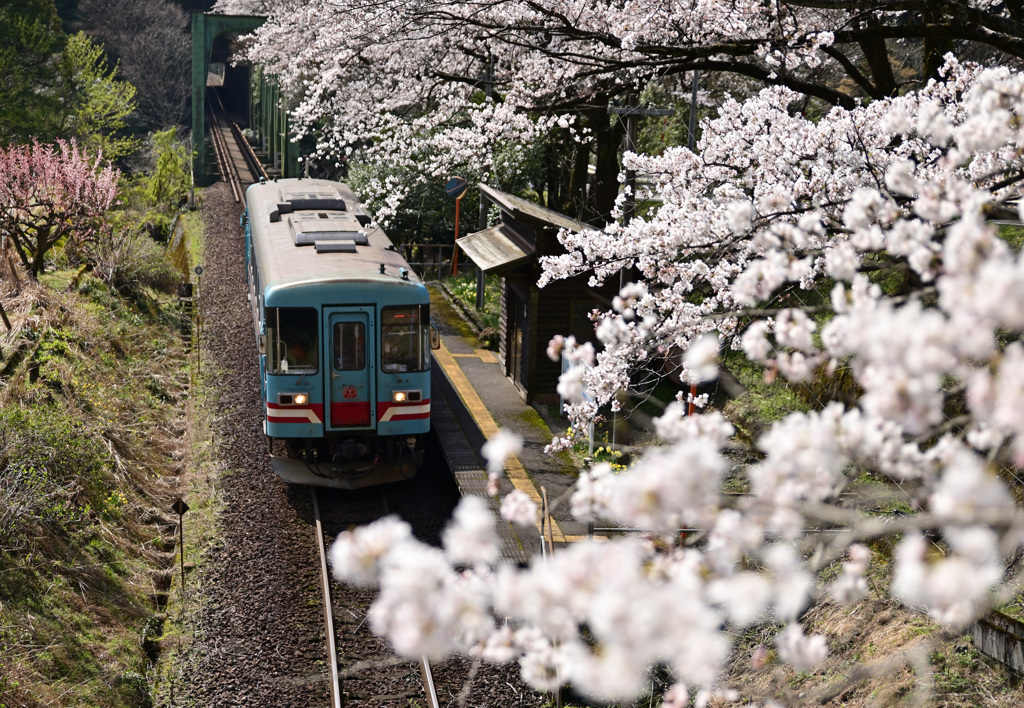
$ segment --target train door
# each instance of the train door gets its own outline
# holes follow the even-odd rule
[[[326,424],[329,430],[370,428],[375,418],[374,403],[372,393],[375,389],[374,382],[374,356],[370,342],[375,342],[373,308],[325,308],[325,325],[328,332],[330,371],[327,395],[328,409]]]

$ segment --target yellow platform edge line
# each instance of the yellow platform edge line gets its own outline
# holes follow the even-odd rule
[[[434,357],[442,367],[471,415],[486,438],[490,438],[498,432],[499,428],[465,374],[455,360],[456,355],[452,354],[442,342],[440,348],[434,352]],[[516,489],[525,493],[539,506],[543,498],[517,456],[512,455],[505,462],[506,475]],[[566,538],[561,531],[556,520],[550,518],[553,542],[565,542]],[[537,530],[541,529],[541,522],[537,523]]]

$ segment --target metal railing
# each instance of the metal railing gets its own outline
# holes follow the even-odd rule
[[[416,273],[423,280],[442,280],[452,276],[452,259],[454,244],[414,244],[398,244],[397,247],[399,251]],[[473,267],[470,265],[463,268]]]

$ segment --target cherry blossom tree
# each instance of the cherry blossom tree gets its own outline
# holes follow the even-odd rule
[[[596,115],[585,115],[660,77],[698,69],[733,73],[765,84],[716,106],[695,149],[669,148],[657,155],[625,154],[624,166],[651,178],[635,197],[661,204],[644,216],[560,236],[567,254],[545,259],[542,282],[587,273],[597,284],[627,271],[633,279],[595,322],[599,348],[556,337],[548,351],[574,364],[558,382],[576,424],[586,423],[641,374],[681,355],[681,377],[689,382],[713,379],[723,359],[740,357],[764,369],[766,378],[839,392],[746,437],[718,410],[688,417],[683,396],[657,420],[658,444],[643,452],[623,474],[599,464],[582,472],[571,499],[573,516],[651,530],[649,537],[573,544],[518,569],[500,562],[494,523],[478,498],[462,501],[440,548],[426,548],[394,517],[341,535],[331,551],[336,577],[382,588],[369,620],[404,655],[466,653],[482,661],[519,661],[525,680],[545,691],[568,685],[599,701],[628,700],[646,690],[653,667],[666,667],[675,682],[662,701],[671,707],[731,697],[720,683],[736,632],[768,616],[785,626],[773,639],[779,662],[809,672],[827,657],[828,643],[800,620],[814,602],[856,603],[866,594],[868,569],[879,561],[873,542],[888,537],[895,548],[887,583],[892,597],[957,633],[1022,585],[1003,565],[1023,542],[1024,519],[1006,481],[1023,462],[1024,260],[992,220],[1016,220],[1024,165],[1024,76],[1009,65],[1021,54],[1020,2],[710,2],[681,6],[652,2],[367,3],[280,4],[253,47],[296,100],[296,119],[320,136],[325,155],[357,145],[367,161],[397,160],[435,180],[462,163],[488,164],[497,144],[562,136],[600,151]],[[915,513],[890,519],[844,494],[862,474],[884,485]],[[492,492],[517,442],[502,435],[485,447]],[[505,518],[531,527],[539,513],[529,500],[513,492],[500,505]],[[951,45],[1007,64],[988,69],[938,51]],[[721,490],[727,476],[750,492],[732,504]],[[916,668],[922,701],[929,692],[927,660]],[[393,181],[378,186],[397,206],[404,186]],[[841,568],[837,578],[819,583],[817,573],[833,563]],[[824,541],[803,531],[824,526],[832,532]],[[701,529],[680,546],[678,528]]]
[[[602,232],[563,235],[571,255],[549,262],[549,278],[592,268],[598,277],[631,263],[643,278],[623,291],[598,328],[604,351],[575,347],[572,357],[597,362],[578,379],[597,391],[618,386],[622,362],[654,354],[669,342],[686,348],[685,377],[713,377],[720,342],[791,382],[830,376],[843,366],[858,384],[852,399],[785,416],[756,439],[756,458],[737,470],[727,450],[736,443],[732,424],[719,412],[686,417],[680,400],[657,421],[662,445],[652,448],[621,475],[600,464],[582,473],[571,503],[576,518],[602,518],[661,534],[667,545],[630,539],[575,544],[520,570],[498,562],[494,525],[480,501],[463,501],[439,550],[420,547],[403,523],[392,518],[342,535],[331,553],[337,577],[381,584],[370,622],[403,653],[440,656],[459,651],[489,661],[519,660],[525,679],[544,690],[567,684],[602,701],[628,699],[644,691],[651,666],[668,666],[677,682],[665,704],[695,692],[698,705],[727,694],[717,683],[730,650],[730,633],[768,614],[786,624],[774,641],[778,659],[799,670],[811,670],[827,656],[827,641],[801,627],[800,616],[813,601],[855,602],[866,594],[871,541],[898,534],[890,587],[891,595],[956,632],[1019,589],[1020,579],[1004,575],[1002,560],[1021,545],[1024,520],[1001,473],[1024,461],[1019,405],[1024,371],[1021,256],[1000,237],[991,215],[1020,219],[1014,204],[1023,175],[1024,75],[1005,69],[983,70],[948,59],[944,77],[921,91],[852,110],[837,108],[815,123],[786,111],[794,92],[777,87],[723,108],[719,119],[707,122],[700,150],[629,159],[659,178],[655,188],[666,201],[653,217]],[[892,484],[918,512],[895,521],[841,501],[841,493],[864,471]],[[751,496],[730,507],[720,489],[726,472],[745,478]],[[510,520],[535,522],[537,511],[516,498],[502,505]],[[515,444],[499,439],[486,450],[493,475]],[[819,587],[814,572],[842,560],[840,577]],[[827,524],[836,531],[827,542],[806,537],[803,529]],[[672,542],[680,526],[705,530],[681,548]],[[796,294],[823,290],[829,297],[805,308]],[[902,273],[899,287],[883,286],[886,271]],[[930,552],[923,533],[941,539],[941,553]]]
[[[606,220],[617,192],[622,121],[609,121],[606,109],[655,84],[668,84],[682,94],[682,77],[698,70],[720,85],[724,76],[745,93],[767,84],[787,87],[804,97],[804,109],[826,104],[853,108],[860,99],[882,99],[920,86],[937,72],[946,49],[992,61],[1018,60],[1024,50],[1020,10],[1015,3],[857,0],[839,3],[825,1],[664,3],[648,0],[630,3],[551,0],[455,3],[448,0],[361,2],[223,0],[216,6],[224,12],[269,14],[269,21],[256,34],[247,56],[278,76],[294,110],[294,126],[318,136],[318,160],[335,159],[358,145],[357,158],[378,166],[406,166],[400,179],[368,183],[365,196],[380,206],[383,220],[401,203],[410,179],[435,181],[454,173],[487,173],[494,167],[496,146],[550,142],[555,146],[543,178],[548,205],[586,219]]]
[[[119,171],[103,162],[101,156],[91,158],[73,142],[58,141],[54,146],[37,143],[0,149],[0,233],[11,245],[32,277],[36,278],[44,269],[46,256],[55,245],[62,243],[74,249],[102,234],[106,228],[105,215],[116,199]]]

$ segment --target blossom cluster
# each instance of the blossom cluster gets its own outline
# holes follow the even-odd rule
[[[627,700],[645,691],[651,666],[668,666],[675,680],[664,705],[702,704],[731,695],[718,684],[731,648],[731,631],[770,616],[785,625],[775,639],[778,661],[809,671],[828,658],[827,640],[801,626],[802,612],[815,601],[856,602],[867,593],[872,539],[902,532],[893,563],[891,594],[948,626],[962,628],[988,608],[1004,583],[1002,561],[1021,545],[1023,522],[1000,471],[1024,463],[1024,258],[1003,238],[992,214],[1016,220],[1024,162],[1024,75],[1008,68],[983,68],[947,58],[941,77],[916,91],[807,118],[798,109],[803,96],[781,85],[723,103],[703,123],[696,149],[668,148],[658,155],[627,154],[625,166],[650,178],[635,196],[660,205],[627,223],[559,235],[566,253],[544,258],[541,284],[586,273],[596,285],[628,268],[636,277],[595,320],[596,348],[556,337],[547,353],[567,363],[558,384],[579,429],[628,386],[638,369],[674,360],[688,382],[713,378],[725,357],[745,357],[781,383],[827,382],[841,370],[854,382],[844,400],[789,414],[755,436],[753,461],[739,466],[728,447],[738,444],[733,425],[718,411],[689,417],[682,400],[670,405],[655,424],[660,440],[620,473],[603,463],[581,473],[570,503],[574,516],[649,530],[649,535],[575,544],[518,569],[500,562],[493,519],[479,499],[463,500],[438,550],[421,546],[402,523],[391,518],[341,535],[331,552],[336,577],[382,587],[370,621],[404,655],[466,653],[491,662],[518,661],[528,682],[546,691],[568,684],[600,701]],[[576,120],[535,110],[637,78],[640,52],[681,44],[744,40],[777,76],[818,64],[834,39],[828,13],[774,13],[777,2],[696,3],[687,17],[669,16],[665,4],[542,0],[488,4],[417,3],[416,26],[408,23],[408,3],[281,2],[251,49],[299,100],[294,115],[300,126],[323,131],[324,154],[362,144],[371,159],[408,164],[435,178],[464,162],[489,162],[499,141],[530,141],[550,130],[576,131]],[[845,490],[864,473],[891,483],[914,517],[885,519],[842,501]],[[424,58],[450,75],[480,77],[490,56],[502,99],[481,99],[472,82],[440,81]],[[503,434],[486,448],[492,491],[517,441]],[[536,523],[536,507],[517,493],[501,504],[504,517],[527,526]],[[805,530],[827,523],[838,533],[813,555],[807,552]],[[557,54],[579,48],[573,35],[608,38],[586,45],[591,64],[562,61]],[[814,573],[830,562],[841,566],[840,576],[820,589]],[[730,476],[750,490],[738,503],[721,492]],[[407,186],[382,180],[378,188],[397,204]],[[676,544],[679,528],[700,529],[700,543]],[[573,33],[559,27],[552,17],[571,18]],[[614,59],[615,77],[596,68]]]
[[[616,701],[640,693],[649,666],[670,666],[678,683],[669,697],[714,689],[730,649],[723,626],[742,626],[770,614],[787,624],[775,640],[778,659],[808,671],[827,658],[827,640],[800,627],[799,616],[810,603],[827,596],[846,604],[865,596],[871,553],[862,541],[903,530],[897,521],[881,525],[870,513],[834,507],[853,477],[863,469],[892,480],[920,515],[896,551],[891,592],[943,624],[961,628],[985,611],[1003,581],[1001,560],[1018,546],[1024,526],[997,467],[1021,458],[1020,407],[1024,352],[1019,343],[1021,261],[985,216],[1017,194],[1003,175],[1022,173],[1024,76],[1005,70],[981,70],[949,62],[952,84],[853,111],[836,110],[815,124],[786,112],[789,93],[775,88],[722,109],[722,117],[707,123],[699,157],[685,152],[635,160],[658,166],[664,205],[652,218],[602,232],[564,235],[566,246],[615,257],[630,248],[643,280],[624,288],[597,329],[604,350],[581,357],[568,341],[577,372],[561,382],[567,388],[590,376],[619,377],[600,370],[668,342],[686,350],[686,367],[697,378],[714,375],[720,336],[735,351],[796,382],[847,366],[859,386],[856,401],[784,417],[759,436],[760,460],[737,470],[725,451],[735,431],[719,412],[687,417],[682,401],[671,405],[656,423],[662,445],[651,449],[622,474],[603,463],[581,473],[572,501],[573,515],[650,529],[653,538],[671,539],[679,528],[703,528],[707,542],[682,548],[631,538],[573,545],[522,570],[494,563],[478,543],[492,536],[476,516],[468,533],[450,533],[440,554],[460,559],[429,597],[455,606],[431,610],[421,593],[415,608],[387,605],[429,628],[447,620],[448,651],[464,651],[492,660],[519,659],[525,677],[541,689],[570,683],[598,699]],[[773,310],[770,316],[744,315],[737,309],[770,303],[789,287],[808,289],[832,281],[828,309],[811,312],[797,304]],[[806,526],[840,518],[849,527],[817,562],[799,552]],[[914,273],[916,286],[891,295],[863,267],[866,261]],[[732,311],[731,317],[703,318],[684,297],[698,280],[714,289],[714,312]],[[742,474],[752,493],[738,505],[725,503],[721,482],[726,474]],[[813,570],[844,557],[841,574],[818,590]],[[935,553],[913,528],[933,528],[944,541]],[[714,265],[698,257],[712,243],[720,244]],[[962,420],[949,426],[950,400],[963,407]],[[559,357],[568,343],[555,339],[548,353]],[[901,126],[897,150],[894,143],[890,124]],[[382,573],[382,590],[389,598],[393,587]],[[454,528],[471,525],[461,510]],[[467,586],[480,593],[469,603]],[[416,651],[436,648],[419,641]]]

